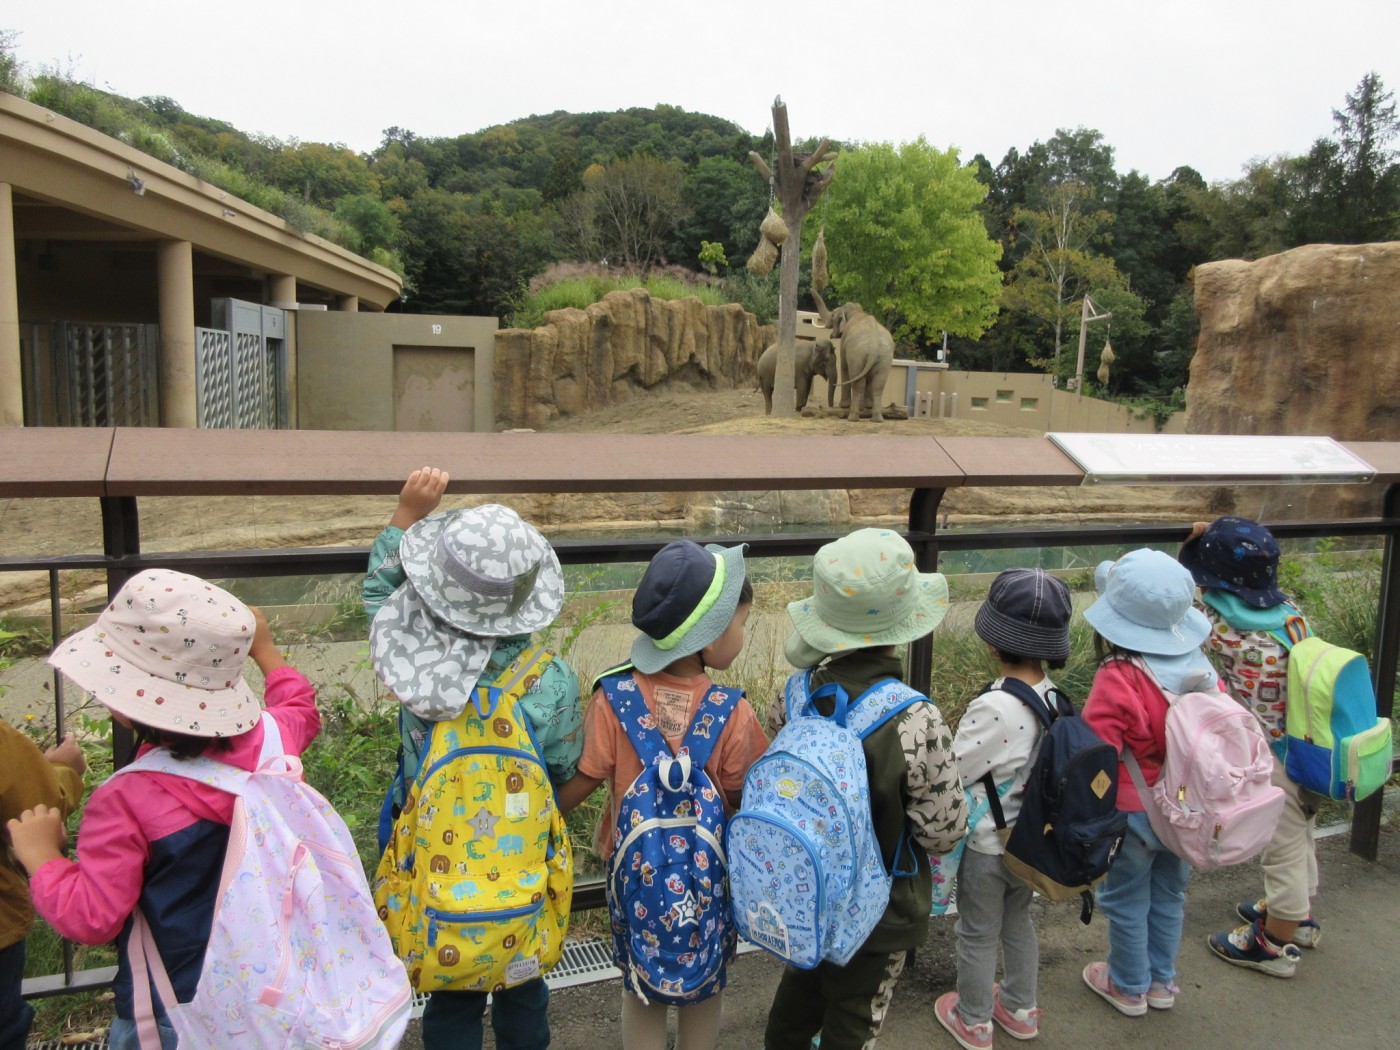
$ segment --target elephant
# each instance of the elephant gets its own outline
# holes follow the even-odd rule
[[[857,303],[849,302],[828,312],[818,297],[823,321],[829,329],[831,340],[840,339],[847,378],[840,383],[843,388],[841,406],[849,409],[847,418],[851,421],[859,421],[862,407],[869,410],[872,422],[882,422],[881,401],[894,356],[894,341],[889,331]]]
[[[802,411],[808,401],[813,376],[820,375],[827,381],[828,408],[832,406],[836,384],[836,370],[835,351],[831,340],[821,339],[814,344],[805,340],[797,341],[794,351],[794,380],[797,411]],[[760,385],[765,399],[765,415],[772,415],[772,394],[777,366],[778,344],[772,344],[765,349],[757,364]]]

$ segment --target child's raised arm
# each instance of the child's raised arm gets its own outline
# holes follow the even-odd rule
[[[400,492],[399,502],[388,524],[399,529],[406,529],[433,512],[438,506],[450,480],[448,473],[438,468],[425,466],[411,473]]]
[[[602,779],[588,776],[582,773],[576,773],[573,777],[559,786],[557,790],[557,801],[560,811],[566,814],[587,798],[594,790],[603,783]]]
[[[269,624],[261,610],[255,606],[248,606],[255,619],[255,636],[248,653],[265,676],[275,669],[288,666],[288,662],[277,647],[272,637]]]

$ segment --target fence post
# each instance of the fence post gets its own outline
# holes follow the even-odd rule
[[[136,497],[132,496],[100,496],[104,549],[104,554],[110,559],[122,559],[140,554],[139,517]],[[131,761],[134,751],[134,736],[131,730],[113,720],[112,727],[113,769],[120,768]],[[123,585],[137,570],[118,566],[110,566],[106,571],[108,600],[112,600]]]
[[[936,536],[938,509],[946,489],[933,489],[919,488],[912,491],[910,503],[908,537],[915,554],[916,566],[920,572],[937,572],[939,556],[939,545]],[[909,649],[909,684],[927,696],[931,686],[931,667],[932,639],[931,634],[912,642]]]
[[[1380,595],[1374,639],[1374,682],[1379,717],[1390,718],[1393,713],[1393,702],[1397,671],[1397,649],[1400,645],[1400,541],[1394,532],[1387,532],[1385,538]],[[1354,805],[1350,847],[1352,852],[1372,861],[1377,860],[1384,791],[1379,791]],[[1400,518],[1400,484],[1392,484],[1387,488],[1382,507],[1382,516],[1388,519]]]

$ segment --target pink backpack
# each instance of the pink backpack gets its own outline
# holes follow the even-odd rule
[[[1175,694],[1162,689],[1170,707],[1166,719],[1166,757],[1157,783],[1149,790],[1133,753],[1125,747],[1122,756],[1156,835],[1167,848],[1200,871],[1242,862],[1260,853],[1272,838],[1285,802],[1284,791],[1271,783],[1273,759],[1267,740],[1254,715],[1226,693],[1212,690]],[[1135,665],[1162,688],[1144,661],[1134,660]]]
[[[184,1050],[282,1050],[324,1047],[369,1050],[397,1047],[407,1026],[412,998],[408,978],[377,915],[356,848],[343,821],[323,797],[303,781],[300,759],[283,754],[275,720],[264,714],[265,740],[258,770],[253,774],[210,758],[175,760],[165,748],[154,749],[117,773],[160,772],[191,779],[237,795],[211,931],[196,992],[190,1003],[178,1004],[152,934],[140,910],[136,910],[128,951],[133,977],[133,1008],[143,1050],[160,1048],[150,993],[152,981]]]

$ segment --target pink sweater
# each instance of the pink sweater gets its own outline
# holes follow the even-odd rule
[[[116,938],[141,894],[153,844],[201,820],[230,824],[235,796],[203,784],[161,773],[144,773],[111,778],[93,792],[82,817],[77,844],[77,860],[56,859],[44,864],[31,880],[30,889],[36,909],[59,934],[83,944],[103,944]],[[264,704],[278,723],[286,753],[298,756],[319,733],[320,721],[313,685],[297,670],[286,666],[267,675]],[[256,767],[264,733],[261,724],[232,739],[232,748],[217,755],[220,760],[247,771]],[[207,873],[190,873],[197,885],[189,885],[185,893],[214,895],[219,875],[216,869],[210,882]]]

